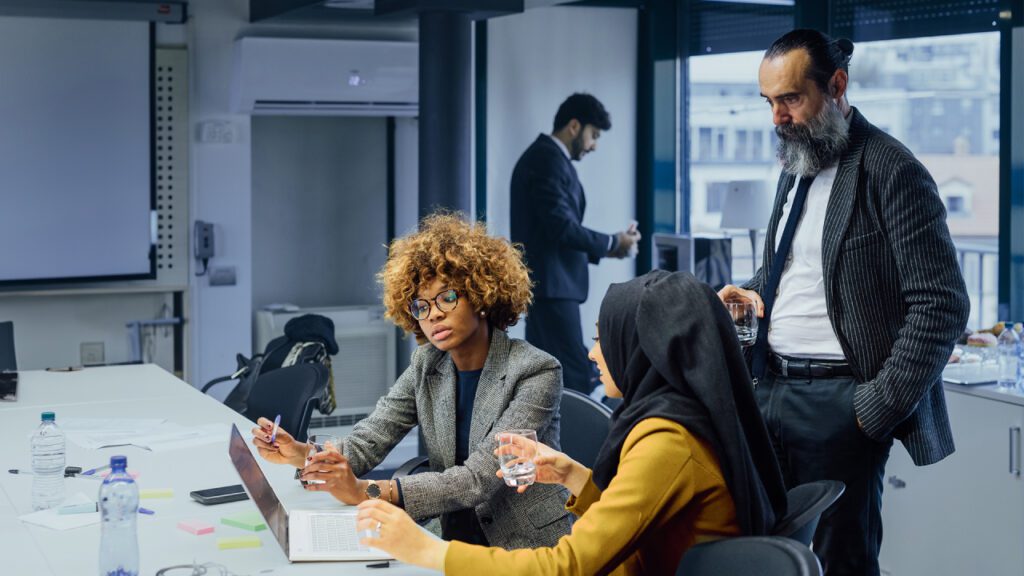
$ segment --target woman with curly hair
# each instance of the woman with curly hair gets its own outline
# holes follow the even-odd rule
[[[255,445],[266,460],[297,466],[303,480],[319,480],[325,483],[306,485],[307,490],[327,491],[348,505],[376,498],[402,508],[416,521],[441,516],[442,538],[509,549],[553,545],[571,529],[565,504],[568,494],[560,485],[539,486],[524,495],[510,489],[493,473],[498,466],[492,436],[500,430],[535,429],[540,442],[558,447],[561,368],[554,358],[523,341],[509,338],[505,331],[526,311],[531,299],[531,285],[521,252],[505,240],[488,235],[483,224],[466,222],[455,214],[435,214],[424,219],[418,232],[392,242],[387,261],[379,274],[386,316],[421,343],[412,356],[410,365],[367,418],[358,423],[337,452],[324,451],[307,460],[308,447],[279,429],[274,442],[270,441],[272,422],[262,417],[253,431]],[[420,425],[432,471],[397,479],[371,481],[358,479],[377,465],[415,425]]]

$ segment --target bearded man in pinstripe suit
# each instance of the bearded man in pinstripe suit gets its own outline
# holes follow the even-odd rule
[[[783,167],[768,228],[762,268],[744,287],[726,286],[719,294],[724,301],[743,296],[754,300],[764,321],[750,357],[756,393],[788,486],[824,479],[844,481],[847,491],[822,517],[813,544],[827,574],[877,575],[882,531],[880,510],[884,469],[893,439],[900,439],[918,466],[937,462],[954,451],[941,383],[941,371],[968,318],[969,302],[935,183],[923,165],[902,144],[869,123],[845,98],[853,44],[846,39],[834,40],[815,30],[795,30],[776,40],[766,53],[759,70],[760,91],[771,109],[779,140],[778,155]]]

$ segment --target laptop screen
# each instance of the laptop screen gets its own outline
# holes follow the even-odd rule
[[[289,552],[288,543],[288,522],[287,513],[252,454],[247,444],[241,435],[236,425],[233,424],[229,446],[229,454],[247,492],[256,505],[287,556]]]

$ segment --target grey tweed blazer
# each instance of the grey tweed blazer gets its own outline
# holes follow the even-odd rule
[[[477,387],[470,433],[470,455],[462,466],[456,466],[456,369],[450,356],[425,343],[413,352],[411,364],[366,419],[359,422],[344,441],[343,451],[356,475],[363,475],[379,463],[414,425],[420,424],[432,471],[407,476],[401,480],[405,510],[417,521],[473,507],[490,544],[507,549],[552,546],[572,529],[565,505],[569,494],[561,486],[536,484],[520,495],[494,474],[498,469],[493,436],[498,431],[512,429],[536,429],[539,441],[559,449],[559,406],[562,390],[561,367],[553,357],[521,340],[510,339],[504,331],[493,328],[489,352]]]
[[[883,442],[892,436],[901,440],[917,466],[936,462],[955,451],[941,383],[941,372],[967,321],[970,305],[946,221],[945,209],[931,175],[906,147],[871,124],[854,107],[848,149],[841,157],[826,211],[822,250],[826,302],[830,321],[858,381],[852,406],[867,436]],[[761,269],[745,287],[760,292],[772,259],[781,212],[796,177],[784,173],[780,178]]]

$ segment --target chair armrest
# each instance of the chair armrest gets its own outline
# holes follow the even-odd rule
[[[700,544],[691,548],[686,552],[679,565],[676,576],[821,576],[822,572],[819,562],[812,551],[805,545],[791,539],[779,536],[753,537],[730,538]]]
[[[204,394],[213,386],[220,383],[234,379],[234,376],[223,376],[212,380],[205,384],[199,391]]]

